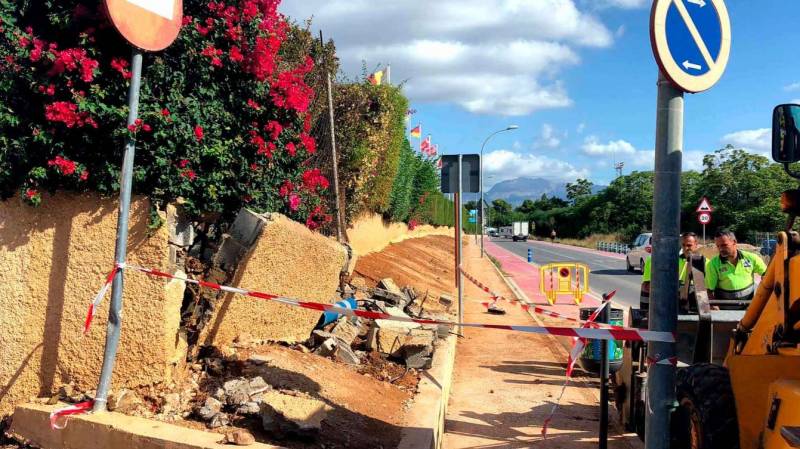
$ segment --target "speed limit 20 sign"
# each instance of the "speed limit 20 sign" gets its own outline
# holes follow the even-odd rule
[[[698,214],[698,222],[703,225],[708,225],[711,221],[711,214],[707,212],[703,212]]]

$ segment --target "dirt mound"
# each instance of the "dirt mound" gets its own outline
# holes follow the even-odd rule
[[[446,236],[430,236],[421,238],[412,239],[391,245],[378,253],[373,253],[359,258],[356,265],[354,277],[361,277],[366,280],[367,286],[374,287],[381,278],[392,278],[398,286],[413,286],[419,295],[424,295],[427,290],[431,299],[437,298],[441,294],[452,294],[454,290],[454,238]]]

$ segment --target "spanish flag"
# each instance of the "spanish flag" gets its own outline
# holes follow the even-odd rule
[[[410,133],[411,137],[418,138],[422,137],[421,136],[421,124],[419,124],[414,128],[410,131]]]

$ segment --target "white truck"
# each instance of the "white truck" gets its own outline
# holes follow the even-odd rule
[[[512,235],[511,237],[514,242],[519,241],[527,241],[529,234],[529,222],[513,222],[512,227],[513,225]]]
[[[512,238],[513,233],[513,229],[512,226],[503,226],[499,228],[499,234],[498,232],[499,237],[506,238]]]

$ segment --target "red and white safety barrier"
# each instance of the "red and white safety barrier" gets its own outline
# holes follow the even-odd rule
[[[533,306],[519,300],[506,298],[493,292],[491,289],[469,274],[462,268],[461,271],[463,275],[475,285],[490,295],[491,299],[495,302],[499,300],[507,301],[513,304],[518,304],[525,312],[532,312],[544,316],[574,322],[584,327],[585,324],[589,323],[589,327],[598,328],[624,329],[623,327],[600,323],[579,320],[539,306]],[[485,302],[483,307],[489,307],[490,303]]]
[[[665,365],[678,366],[678,357],[661,358],[658,356],[654,357],[647,357],[647,366],[660,365]]]
[[[463,323],[440,320],[393,316],[387,313],[345,308],[330,304],[298,300],[251,290],[221,285],[213,283],[170,274],[157,270],[125,264],[124,268],[144,273],[152,276],[179,280],[213,289],[276,302],[290,306],[325,312],[329,311],[348,316],[356,316],[368,319],[394,321],[433,325],[442,325],[503,330],[559,336],[605,340],[644,341],[675,342],[674,334],[667,332],[659,332],[625,328],[621,329],[610,328],[604,329],[539,326],[489,324],[477,323]],[[91,323],[90,316],[94,314],[95,302],[90,307],[86,322]]]
[[[573,374],[575,365],[580,355],[584,350],[587,340],[583,338],[574,338],[572,348],[569,355],[566,372],[566,378],[559,395],[548,416],[543,423],[541,433],[543,438],[547,439],[547,430],[552,419],[559,407],[561,400]],[[610,302],[616,291],[605,296],[599,307],[590,315],[589,319],[584,323],[584,328],[596,323],[595,321],[603,310]]]
[[[68,416],[86,413],[91,410],[94,404],[93,400],[82,402],[63,408],[52,411],[49,417],[50,425],[53,430],[60,430],[65,428],[67,424]]]
[[[95,297],[90,305],[84,325],[84,334],[88,333],[92,321],[95,315],[96,310],[112,283],[114,278],[118,272],[124,268],[125,264],[117,264],[108,275],[105,282]]]

